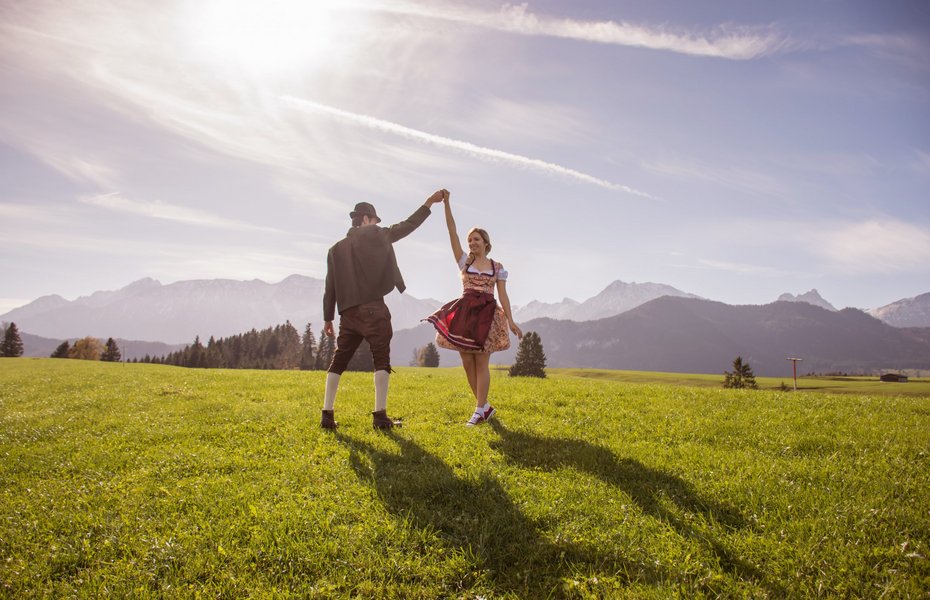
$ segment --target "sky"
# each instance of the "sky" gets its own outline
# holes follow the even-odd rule
[[[73,299],[149,277],[162,282],[221,278],[277,282],[292,274],[324,278],[326,250],[349,229],[348,213],[357,201],[372,202],[386,225],[405,219],[437,188],[448,188],[460,235],[475,225],[489,230],[495,258],[509,270],[508,293],[512,304],[590,299],[613,281],[661,283],[729,304],[762,304],[813,289],[837,307],[873,308],[930,291],[930,2],[920,1],[564,1],[521,2],[229,0],[0,0],[0,314],[50,293]],[[420,228],[394,246],[410,295],[446,301],[459,295],[460,286],[440,205]]]

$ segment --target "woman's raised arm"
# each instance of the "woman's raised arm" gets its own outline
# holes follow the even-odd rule
[[[457,263],[462,256],[463,251],[457,231],[450,204],[450,195],[447,191],[443,199],[445,211],[445,217],[450,239],[451,247],[454,255],[454,259]]]

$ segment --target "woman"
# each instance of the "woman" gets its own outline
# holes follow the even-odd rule
[[[468,254],[462,249],[451,210],[449,192],[445,191],[443,199],[446,221],[453,253],[459,269],[464,289],[462,297],[446,304],[426,319],[437,328],[436,342],[440,347],[459,351],[470,387],[476,399],[476,408],[466,425],[475,426],[492,418],[496,411],[487,401],[490,382],[489,361],[491,353],[509,348],[510,343],[508,327],[518,338],[522,338],[522,330],[514,323],[506,287],[507,272],[502,265],[487,257],[492,247],[486,230],[474,228],[467,234]],[[493,291],[496,286],[501,305],[496,304]]]

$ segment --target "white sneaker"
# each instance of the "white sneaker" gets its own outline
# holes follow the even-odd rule
[[[478,425],[482,423],[486,420],[484,414],[480,409],[476,409],[471,417],[466,424],[466,426],[470,427]]]

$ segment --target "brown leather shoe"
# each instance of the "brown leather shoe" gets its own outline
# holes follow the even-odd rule
[[[321,427],[325,429],[335,429],[338,427],[338,423],[334,419],[334,410],[322,410]]]
[[[402,426],[402,421],[387,417],[386,410],[382,410],[380,411],[376,411],[372,413],[373,417],[373,427],[377,429],[389,429]]]

